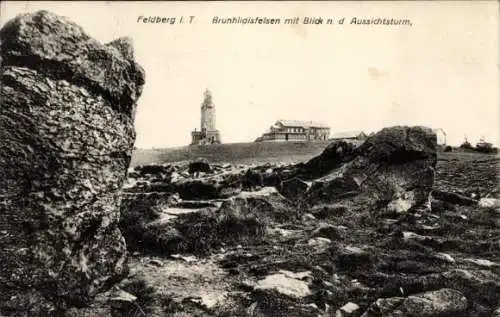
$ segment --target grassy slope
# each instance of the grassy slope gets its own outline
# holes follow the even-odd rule
[[[133,154],[131,166],[155,163],[166,163],[183,161],[187,161],[199,158],[206,158],[209,162],[218,163],[247,164],[282,163],[287,163],[305,161],[321,153],[326,146],[333,141],[320,141],[316,142],[266,142],[236,143],[215,145],[199,146],[187,146],[175,148],[151,149],[137,149]],[[466,158],[467,162],[470,158],[485,157],[498,157],[500,154],[496,155],[486,155],[471,151],[454,148],[452,153],[444,153],[439,149],[440,156],[444,155],[444,157],[455,156]]]
[[[330,141],[314,142],[309,143],[301,142],[273,143],[269,142],[255,143],[238,143],[203,146],[189,146],[177,148],[165,149],[139,149],[134,152],[131,164],[133,166],[152,163],[163,163],[190,160],[198,158],[206,158],[211,162],[241,164],[250,164],[268,162],[290,162],[306,160],[321,153]]]

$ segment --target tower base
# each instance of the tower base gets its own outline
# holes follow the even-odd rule
[[[192,138],[191,145],[200,145],[217,144],[221,144],[220,136],[220,132],[217,130],[213,130],[215,131],[192,131]]]

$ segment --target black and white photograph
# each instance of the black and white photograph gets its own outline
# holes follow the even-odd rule
[[[1,1],[0,14],[0,317],[500,317],[500,128],[500,2],[493,1]]]

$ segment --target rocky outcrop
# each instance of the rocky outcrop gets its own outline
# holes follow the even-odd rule
[[[164,255],[179,253],[205,254],[224,245],[229,246],[244,242],[250,239],[259,239],[265,232],[267,223],[274,220],[284,221],[298,218],[297,214],[280,194],[273,188],[265,188],[258,191],[250,192],[241,192],[226,199],[203,201],[175,201],[172,196],[161,197],[156,195],[141,195],[123,200],[120,224],[126,239],[129,250],[144,250]]]
[[[137,277],[132,274],[125,280],[140,281],[148,271],[148,288],[129,288],[124,283],[122,289],[137,297],[136,303],[148,314],[199,316],[357,316],[452,316],[493,317],[500,303],[499,254],[499,224],[496,173],[499,159],[487,156],[454,154],[450,156],[439,153],[430,209],[425,207],[433,174],[433,136],[423,128],[393,127],[371,137],[368,144],[351,148],[351,152],[340,142],[333,143],[321,158],[297,165],[264,164],[247,166],[211,163],[212,174],[200,172],[199,178],[188,174],[188,161],[159,166],[143,166],[130,173],[130,184],[137,183],[138,188],[128,187],[126,197],[134,203],[124,207],[122,229],[133,254],[130,260],[131,271],[142,272]],[[410,204],[409,212],[387,212],[400,190],[423,198]],[[311,182],[331,180],[331,194],[317,195],[323,199],[302,204],[303,198],[311,194]],[[359,186],[354,182],[345,181],[366,174],[368,179]],[[376,199],[385,189],[386,199]],[[156,293],[145,292],[152,285]],[[132,310],[128,303],[123,311]],[[198,186],[206,191],[194,190]]]
[[[188,171],[189,174],[197,174],[201,172],[206,173],[211,172],[211,168],[207,160],[200,159],[194,161],[189,164]]]
[[[339,167],[343,164],[348,162],[354,158],[356,154],[356,145],[345,141],[334,141],[325,148],[321,154],[304,163],[297,164],[295,171],[296,176],[307,180],[317,178],[325,175],[334,169]]]
[[[298,178],[295,177],[284,181],[280,183],[279,189],[281,194],[285,197],[292,201],[300,201],[309,188],[310,184]]]
[[[126,273],[126,252],[125,243],[118,227],[120,197],[135,140],[134,121],[136,106],[145,78],[143,69],[134,61],[130,39],[121,39],[104,46],[87,35],[81,27],[64,18],[45,11],[21,15],[8,22],[1,30],[1,65],[0,150],[0,257],[2,261],[0,272],[0,306],[2,315],[9,314],[34,316],[52,315],[71,306],[83,306],[89,303],[95,295]]]
[[[315,180],[305,196],[305,201],[310,205],[316,205],[320,203],[331,203],[343,199],[343,203],[347,203],[349,199],[356,199],[357,205],[361,205],[366,209],[378,209],[382,207],[386,208],[391,212],[403,212],[413,208],[427,204],[434,180],[434,170],[436,163],[436,136],[432,130],[424,127],[406,127],[398,126],[384,129],[368,139],[356,149],[348,148],[344,150],[339,146],[332,148],[313,160],[321,163],[323,172],[325,169],[327,157],[333,157],[334,162],[329,166],[338,166],[325,175]],[[347,153],[344,158],[339,157],[343,152]],[[348,162],[340,166],[339,164],[347,160]],[[327,156],[323,160],[320,156]]]

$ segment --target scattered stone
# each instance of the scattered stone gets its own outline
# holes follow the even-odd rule
[[[156,259],[152,259],[148,262],[151,264],[156,266],[161,267],[164,265],[162,261]]]
[[[339,217],[343,215],[348,211],[348,207],[344,205],[340,204],[330,204],[326,205],[317,205],[310,208],[310,211],[316,218],[321,219],[325,219],[333,217]]]
[[[477,200],[455,193],[447,192],[436,189],[432,189],[432,194],[433,198],[453,204],[461,205],[470,206],[476,205],[478,202]]]
[[[450,263],[454,263],[456,262],[454,258],[450,255],[446,253],[437,253],[435,257],[446,262]]]
[[[378,316],[393,317],[401,316],[410,317],[429,317],[446,315],[450,316],[463,313],[467,308],[467,298],[461,292],[451,289],[439,289],[441,290],[427,292],[409,296],[406,298],[400,297],[380,299],[373,303],[361,317],[380,317]]]
[[[109,300],[113,303],[114,302],[135,302],[137,299],[137,297],[123,290],[119,289],[118,289],[111,293]]]
[[[353,246],[334,246],[332,253],[336,255],[337,257],[336,263],[339,269],[346,270],[355,270],[359,268],[363,268],[368,267],[372,265],[374,256],[368,252],[360,248]]]
[[[492,317],[500,317],[500,307],[494,311]]]
[[[310,184],[298,178],[294,178],[287,180],[283,181],[280,186],[280,193],[285,197],[293,201],[298,201],[302,200],[304,195],[309,188]]]
[[[223,188],[219,191],[219,195],[217,195],[221,198],[228,198],[239,195],[242,191],[243,190],[239,187],[233,188],[229,187],[227,188]]]
[[[165,165],[149,164],[147,165],[143,165],[137,166],[133,169],[135,173],[135,175],[141,177],[147,175],[152,175],[159,176],[172,173],[170,165]]]
[[[179,194],[181,199],[186,200],[202,200],[215,199],[219,197],[218,193],[219,193],[220,186],[216,182],[212,182],[211,179],[184,179],[174,184],[170,187],[172,192],[175,192]]]
[[[454,204],[444,201],[433,198],[431,200],[431,210],[434,212],[440,212],[451,211],[456,212],[457,208],[458,207]]]
[[[256,309],[258,305],[258,302],[253,302],[248,308],[247,306],[246,313],[249,316],[254,316],[255,314]]]
[[[172,207],[182,209],[194,209],[211,208],[215,208],[219,207],[220,209],[220,205],[218,202],[207,200],[196,200],[192,201],[186,200],[181,200],[177,201],[172,201],[170,204]]]
[[[279,270],[279,273],[291,278],[302,280],[306,278],[312,278],[312,274],[310,271],[298,272],[293,272],[285,270]]]
[[[280,172],[274,171],[272,173],[268,173],[268,171],[266,171],[263,176],[263,186],[268,187],[273,187],[280,188],[282,181],[283,176]]]
[[[357,304],[350,302],[348,302],[348,303],[341,307],[338,311],[340,313],[336,313],[336,317],[338,316],[341,317],[349,315],[353,313],[359,309],[360,308]]]
[[[175,171],[171,173],[170,177],[170,181],[171,183],[175,183],[177,182],[181,179],[181,175]]]
[[[251,169],[248,169],[243,176],[241,181],[243,190],[250,191],[258,190],[259,189],[263,187],[264,187],[263,175],[262,174]]]
[[[487,268],[499,266],[500,265],[496,263],[489,260],[483,259],[478,259],[466,258],[468,259],[464,259],[464,261],[474,264],[479,265],[477,266],[487,267]]]
[[[268,228],[267,233],[271,235],[273,234],[277,234],[285,238],[289,238],[294,239],[300,237],[300,234],[303,232],[300,230],[294,230],[279,228]]]
[[[171,255],[172,258],[179,259],[184,261],[188,263],[194,263],[198,261],[198,259],[197,257],[192,255],[188,256],[184,256],[179,254],[175,254]]]
[[[303,222],[314,221],[318,219],[313,215],[311,213],[307,213],[302,216],[302,220]]]
[[[500,199],[494,198],[481,198],[478,203],[479,207],[484,208],[489,208],[500,207]]]
[[[326,223],[320,223],[316,229],[311,233],[311,237],[321,237],[326,238],[332,240],[339,240],[343,239],[345,229],[343,228]]]
[[[321,237],[317,237],[308,240],[308,245],[317,249],[318,250],[323,250],[329,247],[332,242],[331,240],[326,238]]]
[[[267,276],[265,279],[259,281],[255,289],[260,290],[275,290],[284,295],[289,296],[293,298],[301,298],[312,294],[308,284],[306,282],[293,278],[281,273]]]
[[[212,171],[210,165],[207,160],[201,159],[191,162],[188,167],[188,173],[191,175],[199,176],[199,172],[208,173]]]
[[[247,210],[249,210],[256,215],[258,215],[263,218],[268,218],[282,222],[297,218],[296,210],[274,187],[265,187],[259,190],[251,192],[243,191],[239,194],[228,200],[229,201],[238,205]]]
[[[387,206],[387,210],[388,212],[397,213],[402,213],[409,210],[413,205],[414,204],[414,200],[412,192],[408,193],[403,193],[401,197],[397,198],[389,203]]]

